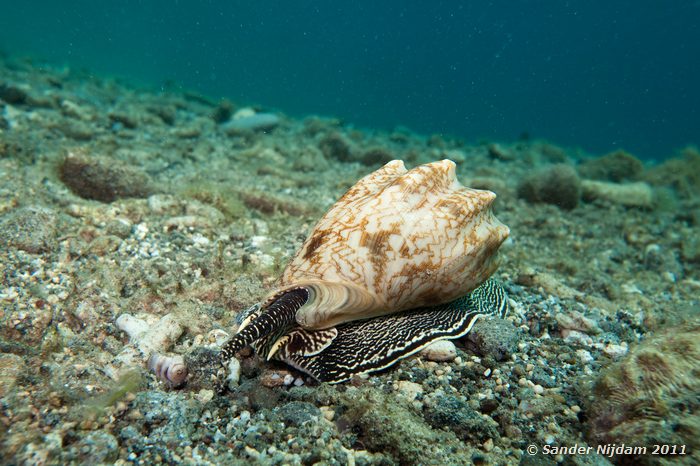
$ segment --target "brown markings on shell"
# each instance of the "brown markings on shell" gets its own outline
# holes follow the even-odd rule
[[[305,247],[304,259],[309,260],[313,258],[314,253],[325,241],[327,236],[330,232],[327,230],[321,230],[315,232],[309,239]]]
[[[389,236],[393,234],[398,234],[398,229],[395,224],[393,230],[384,230],[373,233],[363,232],[359,242],[360,246],[367,247],[370,253],[369,259],[374,269],[375,275],[374,285],[375,289],[380,287],[381,285],[380,281],[383,276],[386,265],[386,261],[383,258],[383,254],[387,247]]]
[[[281,290],[309,282],[353,285],[356,291],[367,293],[368,308],[335,320],[335,324],[344,321],[381,315],[427,304],[433,305],[451,300],[470,292],[488,278],[497,264],[493,257],[509,231],[490,213],[495,194],[463,187],[456,178],[454,163],[449,161],[434,162],[407,171],[399,161],[393,161],[362,179],[345,193],[320,220],[298,253],[289,263],[280,280]],[[312,326],[306,328],[326,328],[318,322],[328,325],[335,311],[321,310],[308,303],[297,312],[297,321]],[[320,313],[316,324],[310,315]]]

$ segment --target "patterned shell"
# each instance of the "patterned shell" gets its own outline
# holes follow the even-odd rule
[[[344,322],[389,314],[412,308],[449,302],[470,292],[486,280],[497,268],[497,250],[509,233],[509,229],[492,215],[491,206],[496,196],[493,192],[467,188],[461,185],[455,175],[455,163],[449,160],[434,162],[407,171],[402,161],[395,160],[358,181],[323,217],[282,274],[281,287],[269,297],[270,302],[291,289],[302,287],[308,291],[309,298],[296,314],[296,322],[304,328],[315,329],[328,328]]]

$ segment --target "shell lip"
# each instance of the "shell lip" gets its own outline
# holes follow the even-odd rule
[[[310,279],[299,280],[275,290],[265,302],[264,307],[269,306],[283,295],[292,291],[302,289],[308,293],[307,301],[296,310],[296,323],[305,329],[314,330],[327,329],[345,322],[386,314],[388,307],[387,303],[378,295],[357,284],[345,281]]]

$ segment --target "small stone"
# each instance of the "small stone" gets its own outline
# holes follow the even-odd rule
[[[240,109],[230,121],[222,124],[221,127],[227,134],[232,135],[248,132],[260,131],[261,132],[266,132],[270,131],[280,124],[281,121],[279,116],[271,113],[254,113],[251,115],[242,116]]]
[[[326,420],[330,422],[334,420],[335,414],[335,410],[328,406],[321,406],[320,409],[323,416]]]
[[[690,262],[696,263],[700,262],[700,235],[697,234],[697,230],[683,235],[681,245],[681,256],[685,261]]]
[[[93,113],[86,107],[79,105],[76,103],[66,99],[60,102],[60,107],[63,114],[70,117],[85,121],[91,121],[94,117]]]
[[[418,396],[423,394],[423,389],[422,385],[414,382],[402,380],[398,382],[398,392],[404,397],[410,401],[415,400]]]
[[[479,408],[481,412],[485,414],[489,414],[496,410],[499,406],[499,402],[492,398],[487,398],[480,401],[480,406]]]
[[[83,198],[96,200],[104,202],[112,202],[120,198],[139,197],[146,197],[153,191],[149,177],[144,173],[131,166],[126,165],[121,162],[104,158],[91,157],[76,153],[71,153],[59,164],[59,177],[74,193]]]
[[[233,390],[238,384],[240,380],[241,370],[241,365],[239,360],[235,358],[231,358],[227,366],[227,374],[226,380],[229,388]]]
[[[334,159],[343,162],[350,162],[353,158],[351,147],[344,137],[339,134],[334,132],[326,136],[319,142],[318,146],[325,158],[330,160]]]
[[[126,333],[132,341],[136,341],[143,334],[148,330],[149,326],[144,320],[137,318],[130,314],[121,314],[116,320],[116,324],[118,328]]]
[[[0,217],[0,244],[23,250],[30,253],[38,253],[48,251],[55,246],[57,216],[52,210],[42,207],[23,207],[11,211]]]
[[[593,342],[592,338],[586,334],[576,330],[568,330],[564,329],[561,333],[567,343],[572,343],[579,344],[585,346],[590,346]]]
[[[81,463],[88,464],[107,464],[112,463],[117,459],[119,452],[119,447],[117,439],[112,435],[103,431],[98,431],[87,434],[78,444],[79,449],[81,456]]]
[[[487,149],[489,154],[492,158],[501,160],[506,161],[511,161],[515,159],[515,154],[501,145],[497,143],[493,143],[488,145]]]
[[[430,403],[426,408],[424,415],[427,422],[434,427],[439,428],[447,427],[457,435],[461,440],[470,440],[479,442],[483,442],[498,435],[493,420],[490,421],[472,408],[469,403],[461,400],[458,397],[450,395],[438,395],[431,398]]]
[[[542,385],[536,384],[535,386],[534,384],[533,390],[535,393],[536,394],[540,395],[544,393],[544,388]]]
[[[609,343],[603,348],[603,352],[607,355],[613,359],[618,359],[627,354],[629,348],[628,348],[627,344],[623,342],[622,344],[617,344]]]
[[[200,402],[203,404],[207,403],[213,399],[214,395],[214,391],[210,389],[201,389],[200,391],[195,394],[195,398]]]
[[[212,113],[211,118],[218,124],[224,123],[230,119],[234,110],[234,104],[227,99],[222,99]]]
[[[452,361],[456,358],[457,354],[456,346],[450,340],[441,340],[432,343],[425,348],[420,352],[420,356],[429,361],[442,362],[447,362]]]
[[[561,328],[564,329],[575,330],[589,334],[598,334],[602,332],[596,321],[585,316],[580,312],[572,310],[567,313],[559,313],[555,315],[555,319]]]
[[[106,235],[102,236],[99,236],[94,239],[88,247],[88,252],[95,255],[99,256],[103,256],[109,253],[116,251],[119,247],[122,241],[119,237],[111,235]]]
[[[108,222],[105,228],[105,230],[109,235],[113,235],[118,237],[124,239],[130,236],[132,231],[132,223],[128,219],[122,218],[118,218]]]
[[[368,150],[361,155],[360,161],[365,165],[371,166],[372,165],[383,165],[397,158],[396,156],[386,149],[379,147],[375,148],[372,148]]]
[[[286,377],[291,375],[289,371],[283,370],[265,370],[260,377],[260,383],[264,386],[270,388],[284,386]]]
[[[206,340],[212,345],[217,347],[221,347],[230,337],[228,333],[221,329],[212,329],[207,335]]]
[[[321,410],[311,403],[305,402],[293,401],[273,410],[286,424],[299,427],[308,422],[316,421],[322,415]]]
[[[490,356],[497,361],[503,361],[510,357],[516,350],[519,338],[519,333],[512,323],[503,319],[491,318],[493,319],[481,319],[475,325],[464,341],[469,348],[473,351],[484,356]]]

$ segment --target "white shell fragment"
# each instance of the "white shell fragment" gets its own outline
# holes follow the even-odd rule
[[[420,356],[430,361],[439,362],[449,362],[454,360],[457,356],[456,346],[450,340],[441,340],[432,343],[425,348],[420,352]]]
[[[149,325],[143,320],[135,317],[129,314],[121,314],[116,320],[117,327],[128,335],[131,341],[136,341],[149,329]]]
[[[151,324],[130,314],[122,314],[117,318],[115,323],[117,327],[129,336],[130,342],[115,358],[113,362],[114,366],[106,369],[112,378],[117,379],[122,369],[126,369],[143,364],[151,355],[166,353],[183,332],[183,328],[178,319],[172,314],[165,315],[156,322]]]
[[[227,365],[227,374],[226,381],[229,389],[234,390],[238,385],[240,379],[241,369],[240,362],[236,358],[232,358]]]

